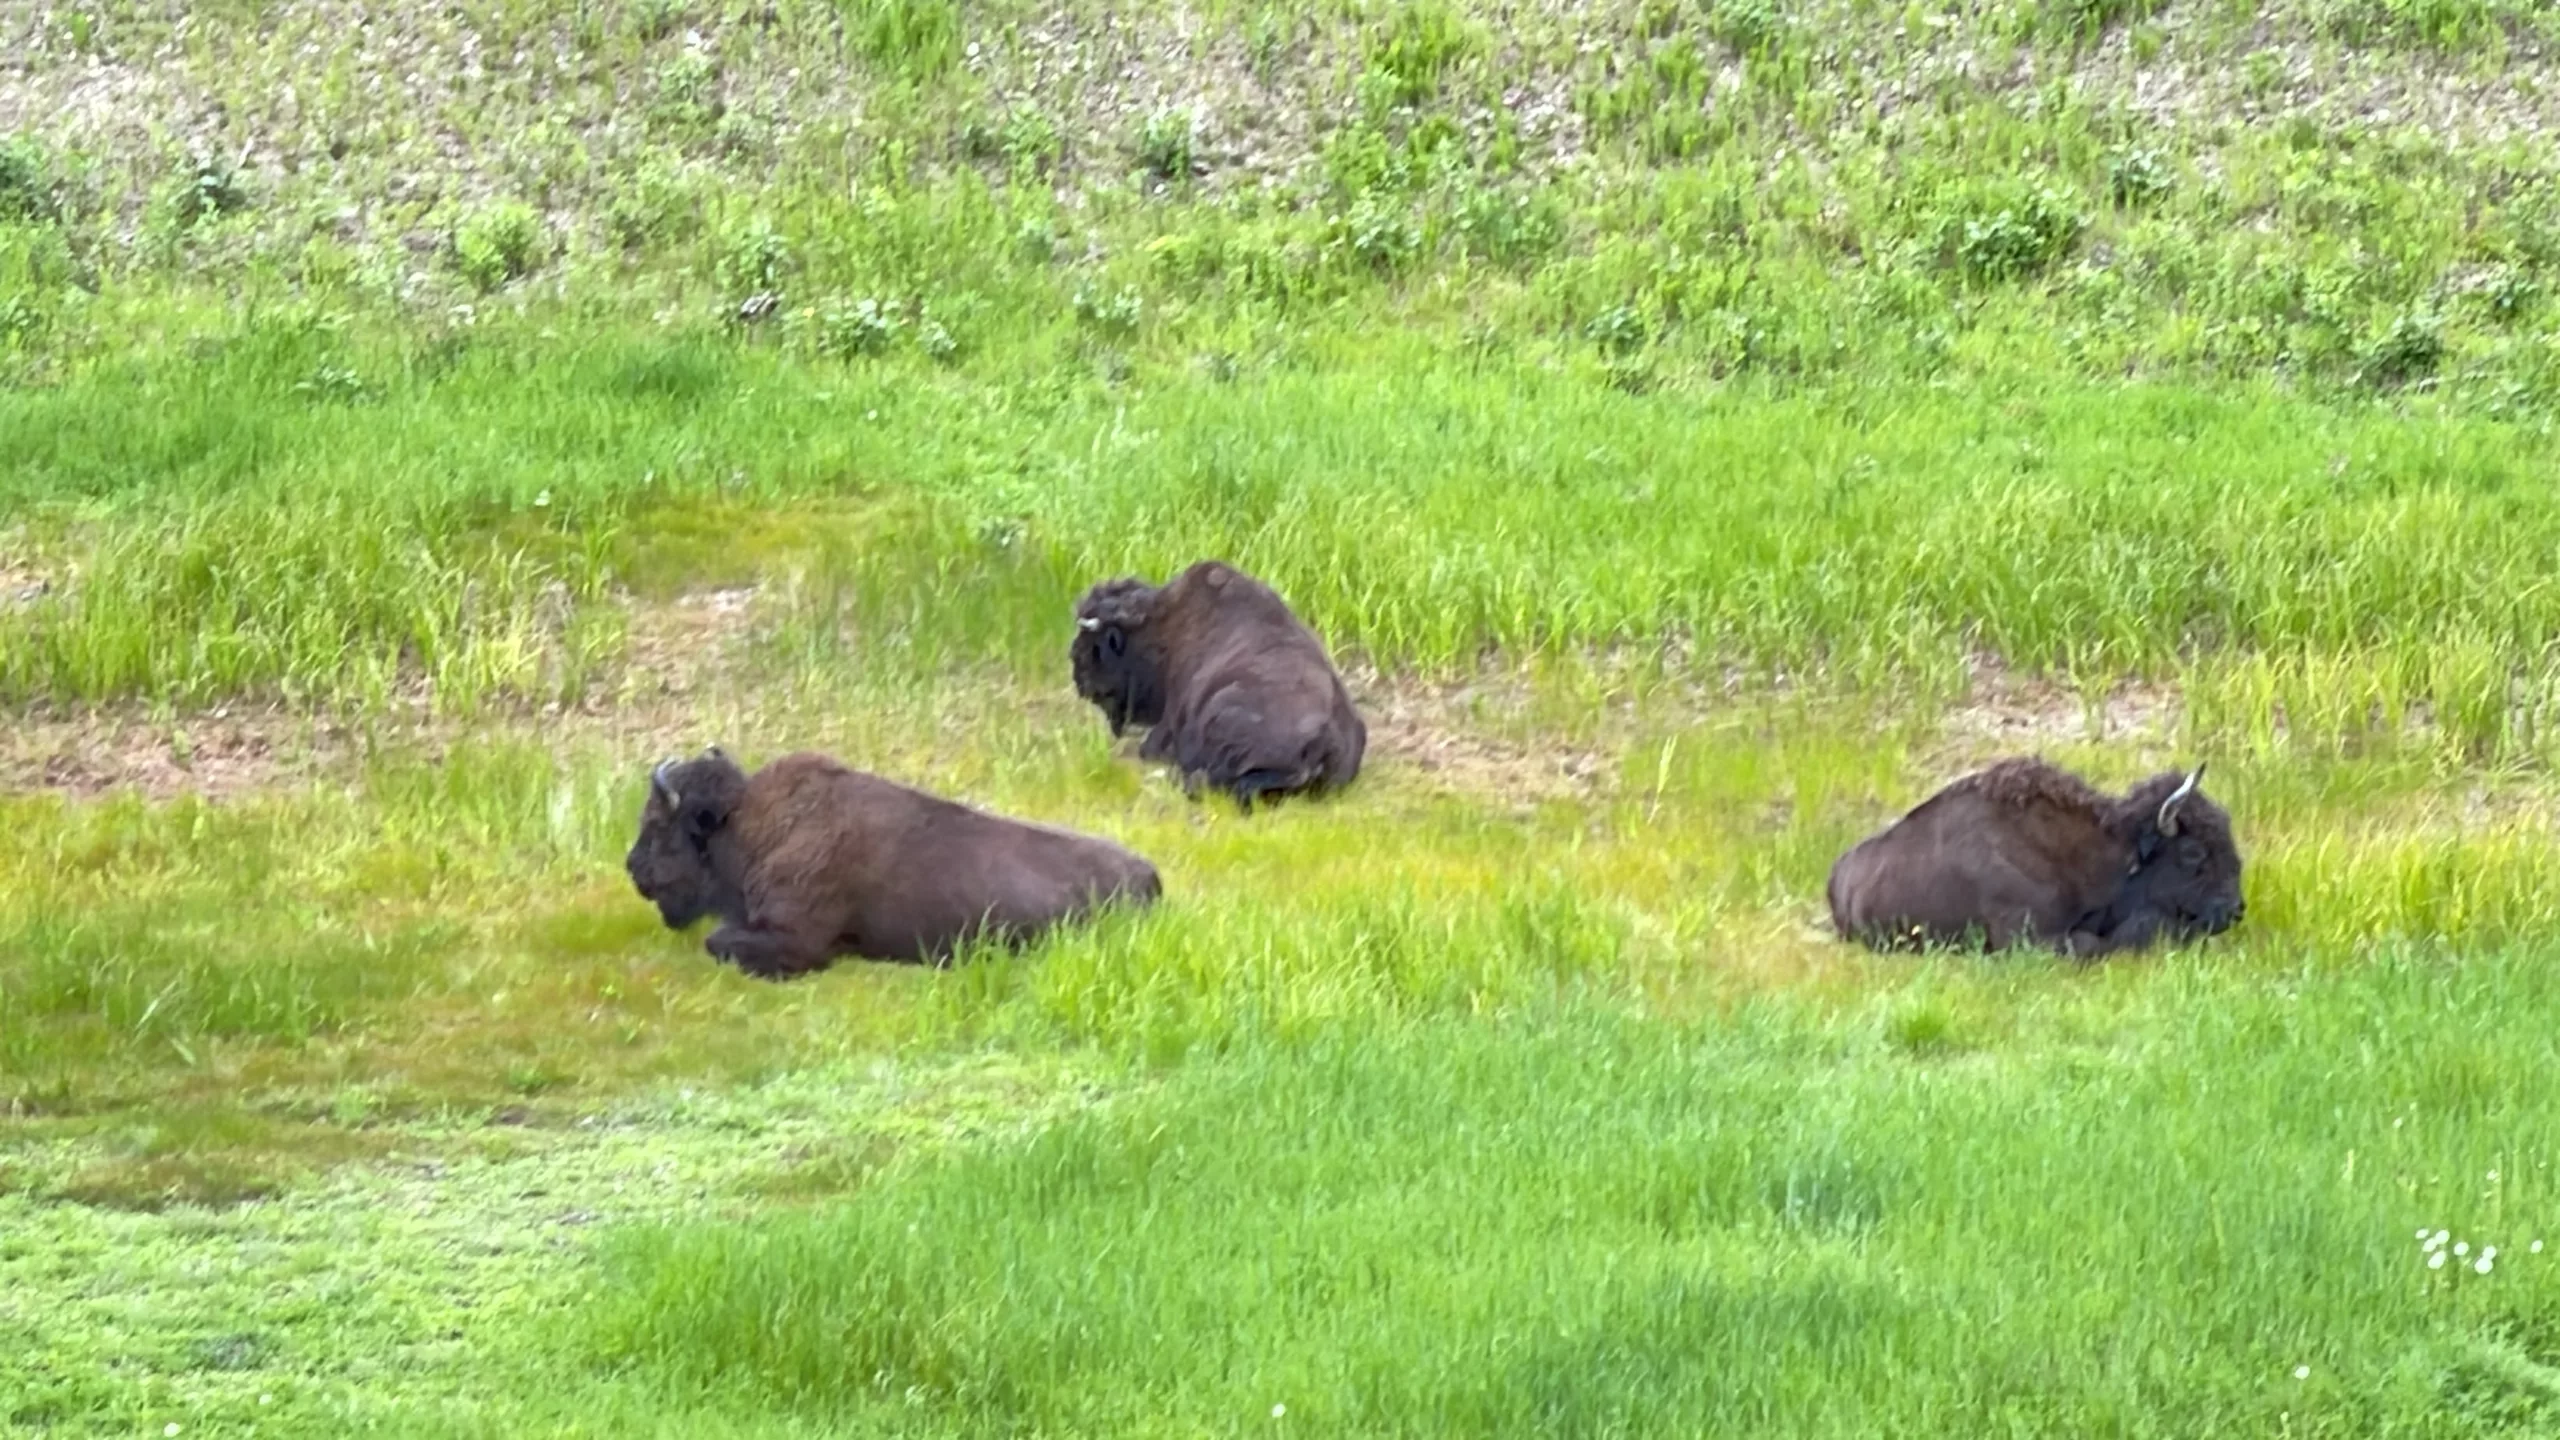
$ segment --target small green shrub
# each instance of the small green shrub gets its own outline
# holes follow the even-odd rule
[[[686,0],[638,0],[633,9],[634,32],[645,43],[654,42],[672,34],[682,26],[686,18]]]
[[[1015,253],[1033,264],[1047,265],[1055,260],[1061,237],[1054,222],[1047,216],[1032,216],[1024,219],[1016,229],[1013,242]]]
[[[2037,11],[2038,27],[2052,33],[2092,35],[2124,23],[2146,20],[2163,8],[2167,0],[2040,0]]]
[[[679,138],[699,138],[710,134],[726,111],[720,91],[720,69],[717,61],[707,53],[688,51],[665,62],[655,72],[653,93],[643,116],[653,131]]]
[[[2498,32],[2500,21],[2486,0],[2323,0],[2313,11],[2329,33],[2352,44],[2369,44],[2394,40],[2413,42],[2438,50],[2457,51],[2490,41]]]
[[[1970,193],[1942,211],[1938,234],[1939,252],[1969,279],[1991,282],[2021,278],[2038,273],[2070,251],[2086,223],[2074,195],[2053,185]]]
[[[295,384],[294,392],[313,402],[353,403],[368,398],[369,389],[357,372],[343,365],[324,364],[315,368],[310,375]]]
[[[1523,265],[1549,254],[1562,243],[1566,223],[1560,205],[1550,197],[1519,194],[1497,188],[1471,187],[1463,193],[1454,207],[1453,226],[1467,254],[1505,265]]]
[[[831,302],[819,311],[816,322],[815,347],[820,354],[835,358],[875,357],[888,351],[906,325],[893,302],[864,296],[850,301]]]
[[[0,342],[14,345],[26,343],[41,335],[50,326],[50,315],[31,293],[15,292],[0,298]]]
[[[1035,107],[1021,106],[1008,111],[998,137],[1000,155],[1012,169],[1044,175],[1052,171],[1064,156],[1064,138],[1059,126],[1050,116]]]
[[[1716,0],[1708,14],[1707,28],[1713,37],[1737,53],[1749,55],[1764,54],[1777,47],[1784,37],[1786,17],[1777,0]]]
[[[1386,91],[1381,98],[1393,105],[1418,106],[1437,96],[1447,73],[1476,51],[1479,46],[1462,15],[1440,0],[1419,0],[1399,10],[1369,53],[1369,72],[1382,78]]]
[[[2106,164],[2109,194],[2116,204],[2130,207],[2149,204],[2167,195],[2174,186],[2175,177],[2168,161],[2157,148],[2130,147],[2109,153]]]
[[[1147,174],[1166,181],[1187,179],[1194,173],[1197,120],[1190,110],[1175,108],[1157,111],[1146,119],[1134,143],[1135,154],[1139,164]]]
[[[462,276],[482,292],[492,291],[531,272],[543,258],[544,225],[532,208],[516,201],[498,201],[485,206],[465,218],[456,229],[452,246]]]
[[[2429,311],[2411,311],[2395,317],[2384,333],[2369,346],[2358,375],[2361,384],[2374,389],[2396,389],[2434,376],[2447,352],[2440,317]]]
[[[1143,300],[1138,290],[1127,288],[1108,294],[1088,286],[1079,288],[1071,298],[1071,307],[1078,320],[1096,330],[1109,335],[1126,336],[1137,331],[1143,315]]]
[[[665,159],[653,156],[643,161],[607,201],[604,218],[608,235],[627,252],[687,239],[700,227],[698,200],[681,172]]]
[[[42,221],[57,217],[61,200],[46,157],[32,137],[19,136],[0,143],[0,220]]]
[[[765,217],[757,217],[727,240],[717,263],[717,276],[726,294],[739,297],[774,291],[794,266],[794,251],[785,237]]]
[[[1650,337],[1649,328],[1643,315],[1631,306],[1619,305],[1603,310],[1583,326],[1583,334],[1608,356],[1625,357],[1642,348]]]
[[[2501,267],[2482,284],[2479,290],[2480,297],[2491,314],[2502,322],[2516,320],[2531,310],[2544,292],[2541,281],[2528,269],[2513,265]]]
[[[1344,253],[1363,266],[1383,272],[1401,268],[1419,253],[1422,238],[1420,228],[1408,207],[1397,197],[1364,191],[1336,223],[1334,243]]]
[[[850,42],[861,55],[879,69],[912,81],[933,78],[951,69],[960,57],[962,27],[956,0],[838,0]]]
[[[167,192],[167,208],[172,219],[182,228],[249,209],[252,200],[235,166],[216,157],[200,157],[189,161]]]

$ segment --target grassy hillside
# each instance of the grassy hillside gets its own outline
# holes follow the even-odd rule
[[[0,12],[0,1177],[0,1430],[235,1435],[1654,1433],[2537,1434],[2560,1422],[2550,991],[2560,906],[2560,587],[2558,17],[2528,0],[1224,4],[1188,9],[886,0],[463,0],[445,7],[99,1]],[[711,742],[756,761],[806,746],[967,800],[1120,838],[1164,869],[1165,907],[941,974],[863,965],[783,988],[724,973],[632,896],[620,869],[650,760]],[[1838,851],[1970,765],[2037,748],[2112,786],[2204,759],[2249,860],[2247,922],[2221,941],[2085,971],[2030,957],[1873,959],[1827,936],[1819,896]],[[1218,554],[1274,581],[1334,645],[1372,727],[1369,770],[1341,799],[1252,817],[1184,800],[1066,688],[1067,606],[1086,583]]]

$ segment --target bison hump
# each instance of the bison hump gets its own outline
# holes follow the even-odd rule
[[[2036,756],[2002,760],[1974,774],[1962,783],[1986,801],[2005,808],[2028,809],[2047,807],[2094,815],[2104,807],[2104,797],[2078,777]]]

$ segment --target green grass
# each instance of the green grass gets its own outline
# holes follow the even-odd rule
[[[1389,5],[484,0],[345,18],[302,2],[98,3],[1,15],[0,550],[0,1430],[48,1435],[628,1435],[1449,1433],[2526,1435],[2560,1424],[2548,1070],[2555,899],[2560,205],[2550,7],[2505,0]],[[793,987],[750,984],[661,927],[619,873],[651,761],[713,742],[756,760],[803,747],[1004,811],[1111,835],[1158,862],[1164,904],[946,972],[856,964]],[[2202,759],[2248,856],[2248,921],[2216,942],[2084,972],[2044,958],[1874,958],[1826,934],[1821,883],[1840,850],[1964,768],[2035,748],[2112,785]],[[1353,669],[1374,749],[1350,793],[1247,818],[1144,773],[1066,686],[1067,614],[1085,584],[1210,555],[1274,581]],[[2419,1227],[2501,1247],[2494,1273],[2426,1265]]]
[[[1383,667],[1450,674],[1481,655],[1627,645],[1799,679],[1946,690],[1975,652],[2080,680],[2177,678],[2197,691],[2201,740],[2240,745],[2279,714],[2293,740],[2335,748],[2418,717],[2457,755],[2532,756],[2548,746],[2554,679],[2538,642],[2560,619],[2547,571],[2560,511],[2536,477],[2554,458],[2541,429],[2482,417],[2343,412],[2266,389],[2208,392],[2181,385],[1988,387],[1955,395],[1904,385],[1632,397],[1530,366],[1449,363],[1420,341],[1352,348],[1227,383],[1171,374],[1131,394],[1080,385],[1042,394],[991,379],[800,364],[703,336],[562,342],[523,332],[480,341],[461,370],[395,387],[361,410],[266,405],[272,364],[150,363],[6,400],[5,450],[39,558],[79,579],[0,615],[0,684],[18,703],[143,697],[197,705],[257,693],[365,711],[418,686],[445,707],[577,697],[606,682],[625,641],[616,585],[661,569],[797,570],[800,626],[832,622],[831,604],[923,657],[1053,667],[1064,606],[1089,579],[1222,554],[1278,583],[1346,651]],[[725,557],[711,540],[656,557],[705,505],[720,515],[896,498],[749,543],[784,552]],[[145,406],[152,424],[109,424]]]
[[[1781,1003],[1697,1029],[1585,1017],[1528,1029],[1470,1024],[1378,1029],[1251,1055],[1025,1141],[928,1166],[804,1216],[648,1230],[612,1248],[595,1344],[705,1404],[836,1415],[862,1433],[1254,1434],[1275,1423],[1370,1434],[1929,1433],[1993,1425],[2102,1432],[2483,1433],[2549,1411],[2560,1255],[2527,1249],[2554,1217],[2545,1104],[2525,1077],[2551,1061],[2547,959],[2483,956],[2457,970],[2393,953],[2344,986],[2317,974],[2211,972],[2041,996],[1953,979],[1974,1003],[2014,1004],[2044,1053],[2037,1061],[1913,1058],[1857,1020],[1817,1020]],[[2499,1247],[2491,1273],[2425,1269],[2418,1224]],[[2402,1052],[2401,1016],[2423,1009],[2466,1031],[2460,1050]]]

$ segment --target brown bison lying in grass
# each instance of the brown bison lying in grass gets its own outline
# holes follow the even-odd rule
[[[626,868],[640,895],[657,906],[668,928],[683,929],[709,914],[722,919],[705,943],[711,955],[759,978],[778,979],[824,970],[840,955],[899,961],[944,961],[964,942],[977,936],[1017,944],[1116,899],[1146,905],[1161,896],[1160,878],[1150,862],[1107,840],[985,813],[804,752],[775,760],[752,776],[715,747],[695,759],[658,765]]]
[[[2203,770],[2155,775],[2119,799],[2102,795],[2077,777],[2037,758],[2007,759],[1948,785],[1892,825],[1844,853],[1832,870],[1827,894],[1837,932],[1881,950],[1933,943],[2033,944],[2085,958],[2223,931],[2242,919],[2241,862],[2227,813],[2197,789]]]
[[[1079,602],[1070,659],[1077,693],[1102,711],[1116,737],[1132,723],[1149,727],[1141,757],[1171,760],[1192,793],[1202,785],[1231,793],[1248,810],[1261,798],[1339,788],[1357,776],[1365,748],[1366,728],[1320,640],[1267,585],[1221,562],[1204,560],[1158,588],[1130,576],[1096,583]]]

